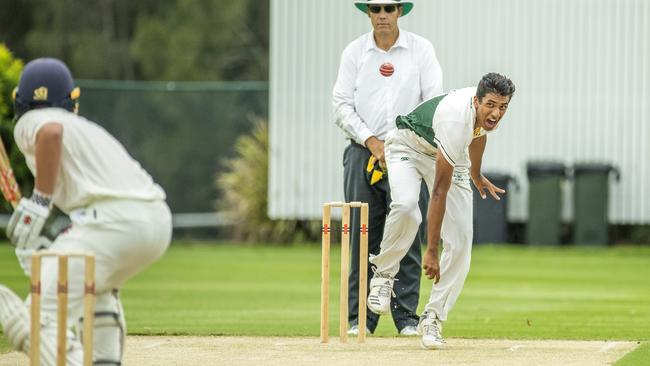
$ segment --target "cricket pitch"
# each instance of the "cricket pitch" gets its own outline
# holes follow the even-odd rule
[[[219,364],[235,366],[244,365],[290,366],[295,365],[388,366],[401,366],[434,364],[439,365],[522,365],[526,366],[547,365],[573,365],[577,366],[610,365],[637,346],[637,342],[619,341],[569,341],[547,340],[540,341],[520,340],[448,339],[444,350],[422,350],[419,345],[419,337],[368,338],[365,344],[359,344],[352,338],[344,345],[335,337],[331,337],[329,344],[321,344],[316,337],[240,337],[136,336],[128,336],[123,364],[128,365],[210,365]],[[27,364],[27,358],[22,354],[13,352],[0,356],[0,366]]]

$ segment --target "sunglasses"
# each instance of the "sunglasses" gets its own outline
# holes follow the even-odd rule
[[[382,8],[383,8],[386,13],[392,13],[397,10],[397,6],[395,5],[382,5],[384,6],[378,5],[370,5],[372,6],[368,6],[368,8],[372,13],[376,14],[380,13]]]

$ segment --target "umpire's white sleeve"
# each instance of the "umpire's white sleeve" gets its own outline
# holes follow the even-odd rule
[[[425,101],[430,99],[443,93],[443,76],[442,69],[436,56],[433,45],[427,40],[427,45],[420,56],[420,77],[421,101]]]
[[[333,90],[333,105],[336,125],[342,129],[348,137],[360,144],[363,145],[367,139],[374,135],[358,114],[355,107],[355,96],[354,98],[355,83],[357,76],[357,67],[352,53],[353,48],[349,46],[342,53],[340,65],[337,80]]]

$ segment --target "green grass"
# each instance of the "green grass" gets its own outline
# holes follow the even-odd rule
[[[492,338],[535,339],[545,338],[562,339],[590,339],[647,340],[650,336],[650,247],[635,247],[604,249],[576,248],[535,248],[483,247],[475,251],[472,268],[465,288],[456,307],[450,317],[446,331],[449,336]]]
[[[646,365],[650,364],[650,343],[644,343],[633,351],[629,353],[615,363],[614,366],[637,366]]]
[[[11,351],[11,347],[8,342],[4,337],[0,337],[0,354],[6,353],[10,351]]]
[[[586,248],[537,248],[506,246],[482,246],[474,248],[471,271],[463,291],[445,326],[445,335],[449,337],[526,339],[650,340],[650,247]],[[318,246],[271,247],[267,246],[201,245],[175,243],[163,259],[127,284],[122,293],[130,334],[252,335],[317,336],[319,331],[320,265],[320,250]],[[22,296],[26,295],[28,283],[20,271],[10,247],[4,243],[0,248],[0,282],[14,289]],[[338,254],[335,249],[332,255],[330,330],[336,333],[338,312]],[[397,333],[388,317],[380,322],[376,335],[391,336]],[[430,291],[431,282],[423,278],[420,307],[424,306]],[[6,341],[0,341],[0,349],[7,348]]]

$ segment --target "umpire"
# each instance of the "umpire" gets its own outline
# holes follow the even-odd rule
[[[413,7],[411,2],[396,0],[369,0],[355,2],[355,7],[366,14],[370,20],[373,30],[352,41],[343,51],[336,83],[333,92],[333,104],[337,125],[345,132],[351,143],[345,150],[343,160],[345,201],[369,202],[369,251],[371,255],[379,253],[386,217],[390,208],[391,200],[387,175],[381,173],[384,166],[384,140],[387,132],[395,128],[395,117],[407,113],[421,102],[442,93],[442,71],[431,43],[424,38],[399,28],[398,19],[410,12]],[[397,329],[401,335],[417,335],[418,318],[416,311],[418,303],[421,271],[421,243],[426,243],[424,225],[420,227],[420,233],[401,263],[394,289],[396,297],[391,300],[391,313]],[[349,312],[350,334],[358,334],[358,261],[359,233],[352,230],[352,256],[349,283]],[[374,332],[378,323],[378,315],[368,311],[367,325],[370,332]],[[421,189],[420,207],[425,218],[428,195],[427,189]],[[352,210],[352,226],[358,226],[360,219],[358,210]],[[368,282],[373,273],[369,270]]]

